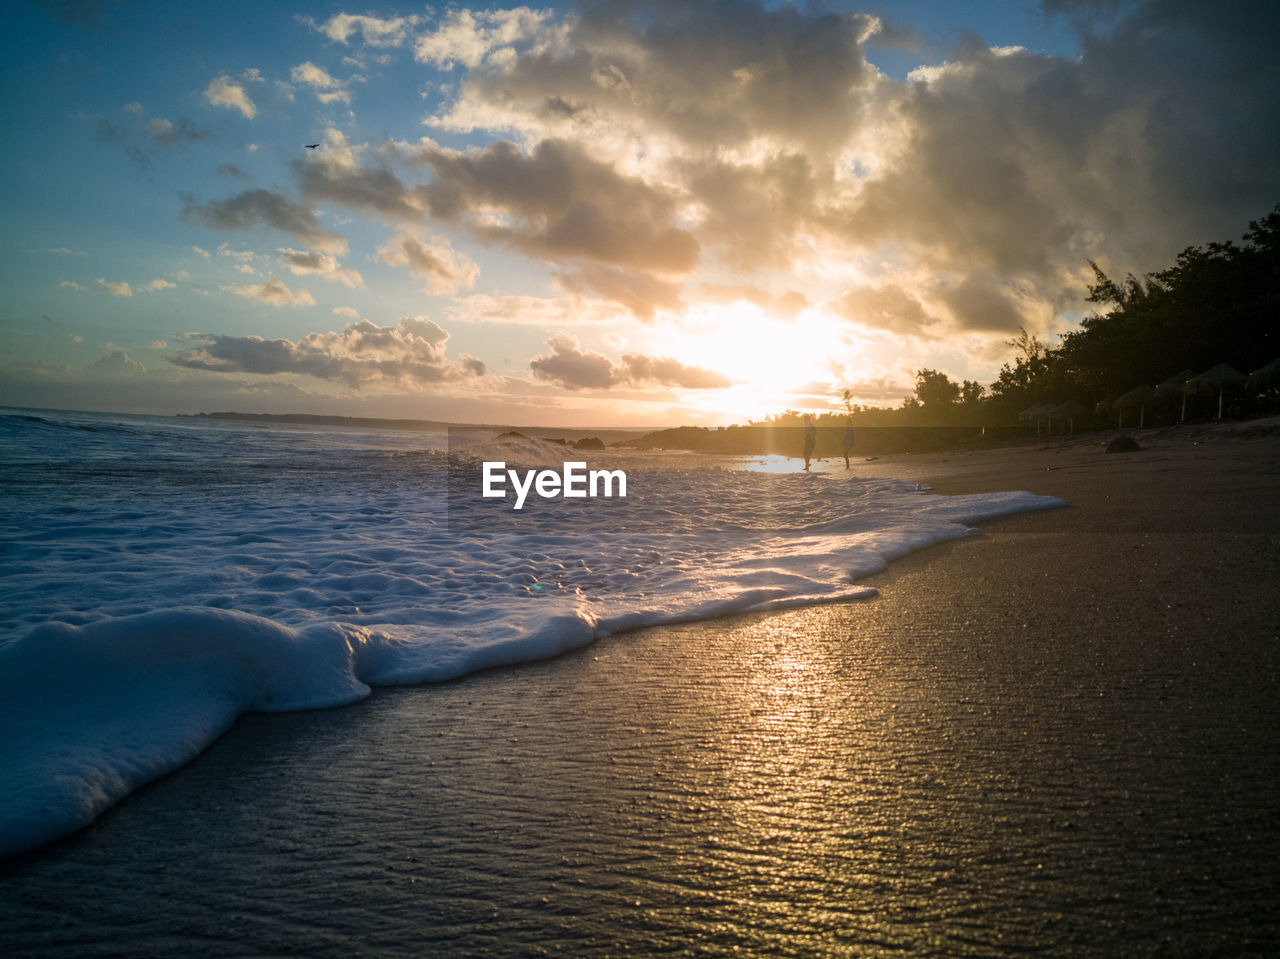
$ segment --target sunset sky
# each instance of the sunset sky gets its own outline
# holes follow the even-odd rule
[[[1117,275],[1164,268],[1185,245],[1236,238],[1280,200],[1280,20],[1271,3],[876,0],[860,3],[593,3],[547,6],[116,2],[20,0],[8,9],[3,44],[5,162],[0,404],[164,413],[227,409],[560,425],[731,423],[786,409],[836,409],[846,388],[862,403],[897,404],[923,366],[989,384],[1021,326],[1051,343],[1084,315],[1090,258]]]

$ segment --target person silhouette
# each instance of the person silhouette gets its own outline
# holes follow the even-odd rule
[[[805,425],[803,433],[803,454],[805,463],[804,470],[809,472],[810,468],[810,461],[816,445],[817,431],[811,416],[806,415],[803,421]]]
[[[842,441],[842,447],[846,468],[850,469],[850,457],[854,444],[854,431],[851,418],[846,418],[846,425]]]

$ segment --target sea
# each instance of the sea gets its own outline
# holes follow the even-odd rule
[[[376,686],[442,683],[491,667],[544,659],[626,630],[772,608],[873,599],[877,591],[858,582],[908,552],[977,532],[971,524],[1012,513],[1058,507],[1063,501],[1016,490],[946,497],[907,477],[868,474],[876,464],[826,462],[810,473],[788,457],[713,457],[679,452],[571,449],[551,441],[484,428],[419,431],[8,408],[0,417],[0,857],[30,850],[83,827],[131,791],[188,762],[246,713],[337,707],[363,699]],[[483,462],[518,470],[560,470],[567,460],[626,476],[626,492],[569,499],[531,495],[518,511],[513,500],[482,495]]]

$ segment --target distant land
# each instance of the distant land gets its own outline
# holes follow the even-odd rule
[[[276,414],[266,413],[212,412],[192,414],[175,414],[183,418],[201,418],[233,421],[335,426],[416,431],[438,431],[467,425],[438,421],[409,419],[389,419],[297,413]],[[486,428],[482,425],[475,428]]]
[[[412,419],[397,419],[298,413],[247,413],[225,411],[191,414],[175,414],[181,418],[196,418],[255,423],[267,423],[423,432],[439,432],[453,430],[495,431],[500,432],[513,430],[538,438],[576,439],[592,436],[614,443],[652,432],[648,427],[631,429],[615,427],[601,429],[512,426],[508,424],[480,424]]]
[[[565,442],[590,437],[598,438],[610,446],[635,449],[660,449],[731,455],[761,455],[774,454],[799,456],[803,445],[801,426],[762,425],[717,427],[635,428],[568,428],[515,426],[503,424],[463,424],[428,420],[375,418],[296,413],[288,414],[213,412],[177,416],[244,422],[435,432],[451,430],[517,432],[536,438]],[[860,427],[856,429],[855,455],[909,452],[943,449],[962,445],[1007,442],[1025,435],[1025,431],[1014,428],[984,430],[978,427]],[[839,456],[844,426],[821,425],[818,429],[816,455],[823,457]]]

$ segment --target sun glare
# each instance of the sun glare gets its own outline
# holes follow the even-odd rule
[[[667,349],[683,363],[701,367],[726,375],[734,385],[713,398],[685,397],[690,406],[705,407],[708,402],[721,409],[731,406],[735,415],[754,418],[797,406],[796,393],[816,381],[831,379],[830,359],[834,350],[843,341],[833,319],[817,310],[805,310],[793,318],[781,318],[752,303],[741,301],[729,304],[711,304],[693,307],[667,341]]]
[[[812,378],[812,372],[805,360],[806,351],[800,342],[793,324],[773,317],[753,304],[741,302],[694,309],[686,318],[678,344],[678,354],[684,362],[707,367],[722,373],[737,382],[746,381],[761,388],[795,385]]]

